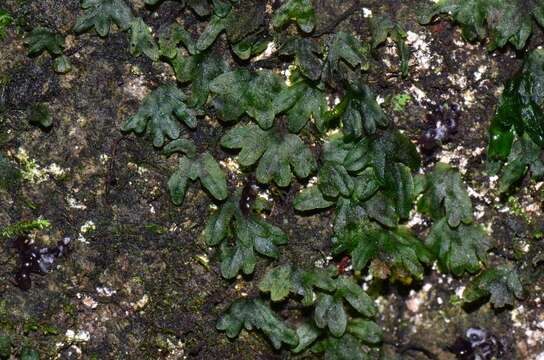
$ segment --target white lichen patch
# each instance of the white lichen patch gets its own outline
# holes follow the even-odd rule
[[[64,177],[67,174],[68,170],[61,167],[57,163],[52,163],[44,167],[39,164],[36,160],[31,158],[26,150],[22,147],[20,147],[15,154],[12,154],[20,165],[20,168],[23,179],[33,184],[39,184],[52,178],[57,179]]]
[[[76,333],[74,330],[68,329],[65,334],[65,336],[69,342],[88,342],[90,339],[90,334],[89,332],[84,330],[80,330]]]
[[[367,8],[363,7],[362,10],[363,10],[363,14],[364,18],[369,18],[373,16],[371,15],[373,15],[371,10]]]
[[[408,30],[407,35],[407,43],[413,50],[411,58],[411,61],[415,61],[415,68],[416,72],[423,72],[435,68],[439,66],[443,63],[443,59],[440,55],[432,53],[430,47],[431,40],[427,40],[427,35],[423,34],[418,34]]]
[[[80,233],[78,234],[78,238],[77,240],[85,244],[89,244],[89,243],[83,234],[87,234],[95,231],[96,230],[96,226],[94,222],[91,220],[87,220],[80,228]]]
[[[319,259],[314,262],[314,266],[318,268],[325,268],[333,258],[332,256],[327,256],[324,258]]]
[[[84,210],[88,209],[87,208],[87,207],[84,203],[80,202],[76,199],[70,195],[67,195],[65,199],[68,205],[71,209]]]
[[[117,293],[117,291],[110,288],[103,286],[105,287],[96,287],[97,294],[100,296],[105,297],[110,297]]]

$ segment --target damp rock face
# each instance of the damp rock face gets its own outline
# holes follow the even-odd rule
[[[259,296],[258,282],[268,267],[278,265],[270,259],[258,263],[252,276],[239,276],[227,282],[219,276],[220,251],[210,250],[200,239],[207,218],[217,205],[198,187],[189,187],[183,206],[172,205],[165,185],[178,159],[162,157],[144,137],[131,136],[126,142],[120,129],[124,121],[138,110],[143,98],[163,83],[176,81],[174,71],[166,64],[130,55],[130,36],[114,28],[104,39],[91,32],[66,38],[73,70],[65,75],[54,74],[49,57],[27,58],[22,36],[37,26],[47,26],[68,34],[81,10],[79,0],[33,1],[5,0],[0,3],[17,20],[9,27],[0,54],[0,172],[4,159],[28,176],[57,164],[65,171],[59,176],[48,175],[33,183],[24,179],[0,190],[0,228],[16,222],[43,216],[53,223],[48,246],[30,242],[26,237],[1,242],[0,261],[0,336],[9,336],[13,358],[34,348],[41,358],[100,359],[124,358],[131,359],[276,359],[289,357],[288,352],[278,352],[259,334],[243,331],[235,342],[215,330],[217,320],[236,298]],[[379,312],[377,322],[387,336],[382,347],[392,359],[405,348],[425,350],[404,352],[401,358],[418,359],[430,354],[440,359],[536,359],[544,352],[541,298],[544,281],[542,266],[532,268],[531,261],[542,249],[541,230],[544,223],[541,208],[542,183],[526,180],[507,203],[498,198],[493,180],[485,172],[487,128],[503,84],[520,66],[519,54],[508,48],[490,55],[483,44],[468,44],[454,25],[442,20],[426,28],[417,23],[415,10],[431,2],[421,0],[391,1],[367,0],[335,28],[362,40],[369,37],[368,17],[388,14],[407,29],[411,56],[408,79],[392,76],[399,66],[395,44],[385,44],[372,55],[374,70],[368,75],[371,86],[382,98],[382,108],[395,124],[427,156],[460,168],[477,216],[496,243],[489,265],[507,259],[531,268],[535,274],[527,286],[527,298],[502,312],[488,304],[466,312],[459,300],[470,277],[456,278],[429,268],[421,280],[399,285],[378,278],[389,269],[376,260],[372,265],[376,276],[363,276],[363,287],[376,295]],[[293,210],[294,190],[268,189],[273,206],[267,221],[280,225],[291,239],[279,260],[305,266],[337,264],[347,276],[355,273],[350,257],[336,259],[331,255],[332,210],[304,216]],[[158,1],[152,8],[133,0],[127,2],[157,36],[176,20],[194,35],[202,32],[205,24],[179,1]],[[236,163],[235,154],[218,151],[216,145],[223,134],[217,115],[212,112],[201,121],[193,136],[199,150],[209,150],[222,163]],[[353,6],[355,0],[317,0],[316,5],[317,30],[325,29],[331,20]],[[48,132],[28,124],[25,114],[37,103],[47,103],[54,123]],[[260,200],[257,187],[245,186],[239,205],[244,213]],[[248,63],[232,61],[232,49],[222,45],[214,49],[214,56],[227,60],[232,70]],[[406,225],[424,239],[430,220],[420,216]],[[391,109],[387,99],[403,93],[412,98],[400,112]],[[266,17],[284,1],[258,1]],[[305,310],[278,305],[285,317],[295,318]],[[228,170],[229,181],[243,183],[238,171]],[[540,46],[541,33],[532,35],[530,47]],[[278,74],[286,70],[281,61],[270,70]],[[24,150],[29,156],[23,161],[16,156]]]

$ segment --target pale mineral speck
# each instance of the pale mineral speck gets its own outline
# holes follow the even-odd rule
[[[106,297],[110,297],[115,294],[116,294],[116,290],[106,287],[96,287],[96,290],[99,296]]]

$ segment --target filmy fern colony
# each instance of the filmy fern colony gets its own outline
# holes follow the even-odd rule
[[[82,0],[82,12],[73,29],[77,34],[93,30],[102,38],[108,35],[114,26],[129,33],[130,53],[170,63],[178,82],[160,85],[145,98],[137,113],[125,121],[121,131],[143,134],[166,156],[178,156],[179,164],[166,184],[173,203],[182,205],[189,186],[197,180],[218,205],[207,221],[202,235],[209,246],[219,247],[221,276],[229,280],[240,274],[251,274],[260,258],[279,259],[279,247],[288,245],[288,235],[279,227],[269,223],[249,194],[247,186],[228,186],[225,172],[209,151],[200,152],[187,134],[198,126],[199,118],[214,113],[227,128],[219,144],[225,149],[239,151],[237,159],[246,177],[254,176],[259,185],[285,189],[297,182],[304,185],[291,204],[302,215],[332,208],[334,212],[332,246],[333,256],[350,256],[353,271],[344,272],[336,266],[305,268],[279,261],[279,265],[269,269],[260,282],[261,298],[243,298],[234,302],[216,325],[230,337],[236,337],[242,328],[262,330],[277,350],[283,347],[295,353],[323,352],[325,359],[366,359],[379,348],[383,332],[373,320],[379,311],[360,285],[362,272],[377,278],[405,283],[423,279],[424,269],[437,261],[440,271],[458,276],[479,273],[464,293],[464,301],[471,302],[487,297],[499,308],[523,296],[520,278],[508,264],[494,268],[486,267],[486,254],[492,245],[481,225],[475,223],[471,201],[458,170],[441,162],[426,174],[420,174],[421,160],[415,145],[388,119],[365,80],[372,52],[389,37],[398,46],[400,76],[409,77],[409,54],[404,30],[389,19],[374,17],[371,22],[372,38],[366,43],[346,32],[317,33],[315,12],[311,0],[286,0],[269,16],[263,4],[232,0],[188,0],[182,2],[208,24],[197,37],[175,22],[156,38],[142,18],[136,17],[124,0]],[[529,171],[535,177],[544,176],[544,165],[539,158],[544,144],[544,93],[544,50],[530,52],[520,73],[507,83],[490,128],[489,167],[500,176],[500,192],[506,192]],[[431,6],[421,21],[426,24],[439,14],[449,13],[469,41],[489,39],[489,50],[511,44],[518,49],[524,48],[535,21],[544,25],[544,3],[528,8],[520,1],[488,0],[442,0]],[[48,29],[36,27],[27,38],[29,56],[47,52],[54,58],[54,70],[62,74],[71,70],[70,60],[63,54],[65,38]],[[287,301],[299,302],[307,315],[295,321],[283,321],[268,304]],[[418,239],[406,225],[417,211],[433,220],[427,239]],[[288,82],[269,67],[275,68],[290,62]],[[219,54],[228,46],[237,60],[230,64]],[[344,96],[330,109],[328,97],[338,92]],[[271,41],[276,45],[274,53],[261,56]],[[149,8],[159,6],[160,0],[145,0]]]

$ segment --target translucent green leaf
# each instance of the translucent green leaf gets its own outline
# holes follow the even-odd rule
[[[345,157],[344,161],[344,165],[348,171],[355,172],[363,170],[368,167],[372,167],[378,180],[382,184],[386,184],[386,172],[396,163],[404,164],[412,170],[418,170],[421,160],[416,147],[408,138],[397,130],[387,130],[382,132],[378,132],[375,136],[363,138],[352,147]]]
[[[226,121],[233,121],[237,120],[245,113],[255,119],[261,128],[267,129],[273,125],[274,117],[291,104],[285,104],[282,99],[278,97],[285,88],[285,84],[279,76],[268,70],[262,70],[252,75],[249,71],[243,69],[239,69],[234,71],[225,73],[220,75],[211,82],[209,87],[211,92],[215,94],[214,105],[221,118]]]
[[[227,198],[228,194],[225,175],[217,162],[210,153],[205,152],[196,157],[192,158],[188,157],[182,157],[178,168],[170,178],[168,182],[168,187],[171,198],[174,204],[179,205],[183,203],[189,180],[194,181],[198,179],[203,187],[217,200],[223,200]],[[165,147],[165,153],[171,153],[181,151],[186,151],[193,152],[192,148],[187,149],[186,144],[186,140],[182,143],[179,139]]]
[[[275,302],[284,300],[288,296],[290,292],[292,287],[291,280],[292,273],[292,269],[290,265],[286,265],[282,266],[279,266],[267,272],[265,276],[259,284],[260,291],[265,292],[270,292],[271,300]]]
[[[287,236],[281,229],[263,221],[253,213],[242,212],[240,208],[241,189],[233,194],[221,205],[220,209],[209,218],[203,233],[203,237],[207,244],[211,246],[221,245],[221,273],[226,278],[233,278],[241,271],[248,275],[253,272],[256,261],[255,251],[264,256],[276,259],[279,255],[278,246],[287,244]],[[234,246],[227,245],[227,240],[232,240]]]
[[[482,227],[474,224],[468,225],[462,223],[456,228],[451,228],[445,217],[434,224],[429,235],[424,242],[437,258],[440,266],[443,270],[450,272],[457,276],[461,276],[466,271],[472,273],[479,271],[481,267],[481,262],[485,262],[487,258],[486,254],[490,246],[490,242]]]
[[[345,229],[335,235],[334,242],[334,253],[339,254],[347,252],[351,255],[354,270],[359,271],[365,268],[371,260],[377,259],[384,263],[389,269],[392,274],[400,278],[406,278],[408,274],[416,278],[421,279],[423,275],[424,267],[432,262],[433,257],[420,240],[418,239],[405,228],[397,228],[392,230],[386,229],[372,222],[360,222],[362,223],[348,225]]]
[[[38,352],[39,351],[34,350],[34,349],[27,346],[24,346],[21,351],[20,358],[20,360],[40,360],[40,356]]]
[[[191,34],[186,30],[178,23],[173,23],[167,30],[162,32],[159,37],[159,43],[160,55],[166,58],[171,60],[178,56],[179,50],[176,46],[180,43],[184,45],[190,54],[196,54],[197,52],[195,43],[192,38]]]
[[[456,169],[445,163],[437,163],[431,174],[428,175],[427,188],[418,202],[418,210],[429,215],[435,220],[440,219],[446,215],[449,226],[456,227],[461,223],[469,224],[473,221],[472,204],[469,195],[457,169]]]
[[[325,196],[332,198],[337,198],[340,194],[345,197],[349,197],[353,191],[354,185],[353,179],[344,167],[340,164],[328,161],[324,163],[320,169],[318,187]]]
[[[296,331],[299,341],[298,345],[293,349],[290,350],[296,354],[301,352],[310,346],[319,336],[321,331],[316,326],[308,322],[306,322],[301,325],[297,327]]]
[[[77,18],[73,31],[77,34],[85,32],[93,28],[95,29],[99,36],[104,37],[111,31],[111,26],[113,23],[117,25],[120,30],[124,31],[129,29],[134,17],[130,8],[125,2],[124,0],[83,0],[81,4],[84,14]]]
[[[290,134],[281,134],[274,129],[264,131],[257,126],[250,124],[250,125],[239,127],[232,129],[225,134],[221,140],[221,146],[231,149],[241,149],[239,157],[240,164],[244,166],[249,166],[254,164],[258,161],[256,173],[256,177],[259,182],[269,184],[272,180],[280,187],[288,186],[291,182],[293,174],[300,178],[306,178],[316,167],[316,163],[311,152],[298,136]]]
[[[343,276],[339,276],[337,280],[337,295],[342,297],[358,312],[366,317],[374,317],[377,313],[377,308],[373,301],[360,286],[351,277]]]
[[[322,193],[317,186],[313,186],[304,189],[297,194],[293,202],[294,208],[299,211],[307,211],[327,208],[333,205],[334,201],[330,201],[324,198]]]
[[[196,147],[192,141],[188,139],[184,138],[179,138],[167,144],[163,149],[163,154],[167,156],[177,153],[186,154],[190,158],[194,158],[196,155],[196,151],[197,151]]]
[[[185,104],[186,98],[182,91],[172,84],[167,84],[159,87],[150,94],[146,96],[137,113],[127,119],[123,125],[121,130],[125,132],[131,131],[140,134],[146,131],[153,137],[153,145],[156,147],[162,147],[166,138],[175,139],[179,137],[181,129],[178,123],[178,119],[184,121],[186,125],[192,128],[196,127],[196,121],[195,112]]]
[[[248,330],[255,329],[262,331],[270,340],[275,349],[279,349],[282,345],[282,343],[294,347],[298,345],[298,338],[296,332],[285,324],[268,306],[258,299],[242,299],[234,302],[230,307],[227,313],[221,317],[216,326],[218,330],[226,331],[227,336],[232,338],[237,336],[242,328],[242,326]]]
[[[182,157],[176,170],[171,176],[168,181],[167,186],[169,193],[173,203],[180,206],[183,202],[189,183],[189,173],[191,172],[194,165],[193,161],[186,157]]]
[[[487,269],[473,279],[466,288],[463,293],[463,300],[470,303],[489,296],[491,302],[495,307],[500,308],[509,305],[514,305],[514,298],[523,299],[523,287],[516,270],[508,266],[498,266],[500,267]]]
[[[143,53],[153,61],[157,61],[159,58],[159,48],[154,39],[151,30],[142,18],[136,18],[131,22],[130,29],[130,53],[135,56],[138,56]]]
[[[226,71],[228,67],[226,63],[222,57],[218,56],[210,51],[205,51],[195,55],[184,58],[178,50],[178,53],[170,62],[175,72],[177,81],[181,83],[191,83],[191,96],[188,103],[193,107],[198,108],[203,106],[206,102],[208,98],[210,90],[210,83],[217,77]]]
[[[217,200],[223,200],[227,198],[228,194],[226,179],[226,177],[218,162],[213,157],[210,153],[206,152],[199,157],[199,179],[203,187]]]
[[[285,0],[281,7],[275,11],[272,21],[273,27],[280,28],[291,21],[296,21],[302,31],[308,33],[312,31],[315,25],[315,12],[311,0]]]
[[[47,28],[41,27],[34,28],[25,38],[24,42],[28,49],[28,56],[37,56],[46,51],[52,56],[56,56],[62,54],[64,48],[64,44],[65,40],[63,36]]]

